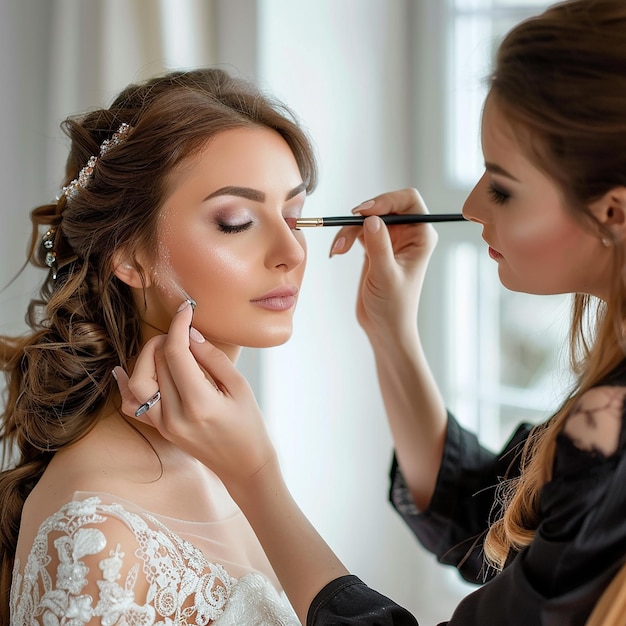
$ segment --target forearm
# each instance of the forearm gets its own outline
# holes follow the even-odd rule
[[[447,414],[445,405],[427,362],[416,331],[404,333],[403,337],[389,337],[370,338],[375,356],[378,378],[396,450],[396,455],[408,487],[418,508],[422,510],[428,506],[434,490],[441,461],[446,437]]]
[[[294,500],[285,484],[277,460],[265,465],[245,486],[228,486],[229,490],[250,523],[256,534],[301,622],[306,623],[307,612],[316,594],[329,582],[348,573],[344,566],[308,520]]]

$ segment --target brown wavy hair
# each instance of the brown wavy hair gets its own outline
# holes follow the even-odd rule
[[[504,484],[501,494],[504,505],[504,515],[491,526],[485,542],[486,555],[498,568],[503,566],[511,549],[518,550],[532,541],[539,522],[538,503],[540,489],[551,478],[556,438],[577,399],[616,367],[625,358],[624,345],[625,286],[623,276],[624,260],[623,242],[613,242],[610,231],[597,221],[587,207],[612,189],[626,184],[626,3],[622,0],[573,0],[555,5],[540,15],[521,23],[505,37],[498,50],[489,93],[512,126],[517,139],[529,158],[557,184],[573,217],[592,232],[612,243],[614,277],[609,296],[605,303],[585,294],[574,294],[570,335],[570,357],[577,381],[558,412],[546,423],[535,428],[524,449],[521,476]]]
[[[138,251],[156,249],[156,222],[175,172],[202,149],[209,137],[236,127],[261,126],[276,130],[286,141],[294,155],[309,193],[317,183],[317,168],[312,144],[289,109],[245,81],[216,68],[175,72],[127,87],[109,107],[67,119],[62,126],[71,140],[64,185],[75,179],[93,154],[98,156],[102,142],[110,139],[123,122],[132,127],[127,137],[98,160],[89,184],[69,199],[63,194],[57,202],[35,208],[31,214],[33,228],[29,259],[37,267],[47,268],[41,230],[56,228],[53,240],[56,264],[45,279],[38,298],[31,301],[26,314],[30,332],[22,337],[0,337],[0,361],[7,380],[7,397],[0,428],[5,458],[15,459],[0,475],[0,581],[0,623],[9,623],[8,599],[23,504],[56,451],[74,443],[89,432],[116,387],[110,372],[118,364],[126,365],[140,350],[140,315],[127,286],[113,275],[113,253],[121,250],[133,260]]]

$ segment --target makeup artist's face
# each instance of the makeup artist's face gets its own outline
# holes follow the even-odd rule
[[[234,358],[240,346],[265,347],[284,343],[292,334],[292,318],[305,267],[306,249],[303,234],[288,225],[289,218],[300,218],[306,194],[299,169],[289,146],[277,132],[263,128],[239,128],[222,132],[212,139],[200,155],[183,168],[162,211],[159,227],[159,260],[155,267],[155,326],[166,329],[172,316],[184,298],[182,290],[198,302],[192,323],[206,338]]]
[[[489,255],[497,262],[500,279],[504,286],[512,290],[538,294],[574,293],[587,293],[601,297],[607,288],[608,258],[599,238],[583,228],[569,213],[558,187],[523,154],[507,122],[492,98],[488,98],[483,115],[482,142],[486,171],[467,198],[463,210],[465,217],[483,225],[483,238],[489,246]]]

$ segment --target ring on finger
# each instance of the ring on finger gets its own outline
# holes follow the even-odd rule
[[[139,417],[145,413],[156,404],[160,401],[161,397],[160,390],[158,390],[155,394],[144,403],[139,406],[135,412],[135,417]]]

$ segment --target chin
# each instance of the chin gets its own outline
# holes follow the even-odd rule
[[[276,347],[284,344],[290,339],[291,335],[284,337],[278,337],[268,338],[265,340],[261,340],[257,342],[253,342],[246,344],[246,347],[257,348],[267,348]]]
[[[244,342],[245,347],[256,348],[269,348],[279,346],[285,344],[291,338],[293,333],[291,328],[287,329],[274,329],[264,333],[260,333],[255,337],[248,337],[248,340]]]

